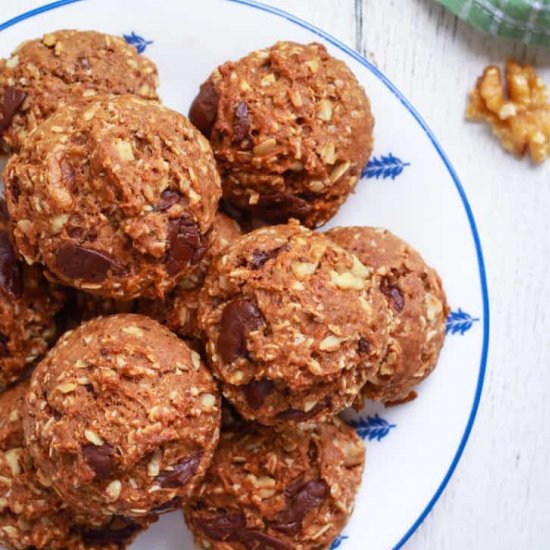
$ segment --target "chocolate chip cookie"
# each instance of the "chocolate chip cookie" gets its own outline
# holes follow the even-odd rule
[[[199,547],[220,550],[272,549],[276,550],[327,549],[343,528],[352,512],[355,495],[361,482],[365,451],[362,443],[354,431],[337,418],[327,423],[278,430],[251,425],[223,432],[213,463],[194,500],[184,507],[186,521]]]
[[[386,230],[366,227],[343,227],[330,230],[327,235],[337,243],[356,255],[365,265],[374,270],[379,289],[386,299],[391,312],[390,323],[390,343],[386,354],[376,375],[370,377],[362,392],[367,398],[392,404],[416,398],[415,386],[430,374],[436,365],[445,338],[446,320],[449,310],[440,278],[434,269],[428,266],[417,251],[401,239]]]
[[[206,350],[215,376],[221,381],[224,395],[245,418],[269,425],[332,417],[352,403],[369,375],[377,371],[381,358],[386,354],[388,308],[369,270],[354,256],[335,244],[325,236],[294,223],[258,229],[240,238],[227,248],[213,262],[201,292],[199,308],[199,325],[207,340]]]
[[[30,267],[19,261],[12,245],[6,204],[0,197],[0,390],[19,378],[27,368],[43,356],[56,336],[55,315],[62,306],[64,297],[63,293],[53,288],[43,277],[39,267]]]
[[[42,38],[23,42],[9,58],[0,60],[0,138],[3,148],[7,151],[19,149],[25,137],[58,108],[70,102],[104,93],[119,94],[134,94],[149,100],[158,99],[156,91],[158,84],[157,69],[153,62],[137,53],[136,49],[121,38],[91,31],[62,30],[45,34]]]
[[[29,389],[29,382],[22,382],[0,396],[0,544],[11,550],[28,550],[32,548],[38,550],[123,550],[143,528],[153,521],[153,517],[142,519],[138,521],[122,517],[103,518],[99,519],[82,513],[76,513],[66,506],[52,489],[41,484],[31,457],[25,447],[23,429],[23,403]]]
[[[64,284],[88,292],[120,300],[130,300],[138,296],[163,297],[178,281],[196,270],[207,249],[207,236],[213,221],[221,191],[214,159],[208,142],[183,116],[158,104],[132,96],[103,96],[93,100],[60,108],[30,135],[19,152],[11,157],[5,171],[6,196],[9,210],[15,225],[14,233],[18,250],[29,264],[43,263],[51,276]]]
[[[24,422],[28,447],[44,479],[49,480],[65,501],[75,508],[100,516],[117,514],[137,518],[173,509],[189,496],[209,466],[219,436],[220,400],[217,387],[199,355],[167,329],[151,319],[135,314],[122,314],[92,320],[63,336],[33,373]]]
[[[306,45],[289,42],[279,42],[270,48],[253,52],[236,62],[228,62],[219,67],[202,86],[190,109],[190,120],[210,139],[222,177],[224,200],[269,222],[282,222],[296,217],[309,227],[320,226],[333,216],[355,186],[372,150],[374,122],[365,92],[345,63],[330,56],[324,46],[315,43]]]

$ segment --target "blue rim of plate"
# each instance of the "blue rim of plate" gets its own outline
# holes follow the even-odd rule
[[[324,31],[309,23],[283,10],[263,4],[254,0],[225,0],[227,1],[257,9],[285,19],[319,36],[357,61],[377,77],[398,99],[419,124],[433,145],[453,180],[466,212],[475,246],[478,263],[483,304],[483,338],[481,359],[477,385],[471,410],[466,427],[455,455],[443,479],[435,493],[417,519],[395,546],[393,550],[400,550],[418,528],[433,508],[446,487],[456,468],[464,450],[474,424],[481,397],[485,375],[489,343],[489,323],[490,317],[489,298],[484,259],[479,235],[473,213],[462,185],[454,169],[435,136],[424,120],[412,105],[383,73],[364,57]],[[58,0],[21,14],[0,24],[0,32],[20,22],[42,13],[84,0]]]

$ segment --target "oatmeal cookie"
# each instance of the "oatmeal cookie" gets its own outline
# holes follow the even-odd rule
[[[29,264],[44,263],[51,277],[65,284],[94,294],[126,301],[142,295],[163,297],[178,281],[196,270],[207,249],[207,236],[213,221],[221,191],[215,164],[209,144],[185,117],[156,103],[131,96],[103,96],[93,100],[61,108],[29,136],[19,153],[11,157],[5,171],[6,196],[9,210],[15,225],[14,233],[18,250]]]
[[[24,421],[27,444],[41,474],[72,507],[100,516],[117,514],[137,518],[172,509],[188,497],[209,466],[219,436],[220,400],[216,385],[197,353],[155,321],[139,315],[121,314],[92,320],[63,336],[33,373]]]
[[[0,396],[0,544],[11,550],[27,550],[31,548],[38,550],[121,550],[144,528],[155,518],[144,518],[138,521],[122,517],[104,518],[100,519],[80,513],[76,513],[66,506],[54,491],[40,483],[33,461],[25,447],[22,421],[24,400],[29,390],[29,382],[22,382]]]
[[[372,151],[374,122],[366,93],[345,63],[330,56],[324,47],[316,43],[305,45],[289,42],[279,42],[270,48],[253,52],[236,62],[228,62],[218,68],[202,86],[190,109],[189,118],[210,139],[222,177],[224,200],[269,222],[283,222],[296,217],[309,227],[320,226],[333,216],[355,186]]]
[[[278,430],[252,425],[224,431],[212,465],[194,500],[184,507],[185,517],[199,547],[220,550],[272,549],[277,550],[326,550],[342,530],[352,512],[355,495],[361,483],[365,452],[362,442],[354,431],[336,417],[331,422]]]
[[[386,350],[388,307],[375,286],[371,271],[352,255],[325,237],[295,223],[258,229],[238,239],[213,261],[201,293],[199,307],[199,325],[207,341],[206,351],[215,376],[221,381],[224,395],[245,418],[269,425],[331,417],[350,405],[370,375],[375,373]]]
[[[44,355],[56,336],[55,315],[62,306],[64,297],[62,293],[47,283],[38,267],[30,267],[19,261],[12,245],[6,205],[0,197],[0,390],[16,380],[33,364]]]
[[[355,255],[367,266],[373,269],[380,291],[386,298],[391,312],[390,323],[390,341],[387,352],[376,374],[370,377],[362,392],[367,398],[392,404],[410,400],[416,397],[415,386],[430,374],[436,365],[445,338],[446,320],[449,310],[441,280],[436,271],[427,265],[417,251],[387,230],[367,227],[342,227],[329,230],[326,235]]]
[[[137,53],[136,49],[121,38],[92,31],[62,30],[45,34],[42,38],[23,42],[9,58],[0,60],[0,141],[5,151],[19,150],[25,137],[59,107],[73,101],[103,93],[120,94],[134,94],[148,100],[158,100],[156,90],[158,83],[157,69],[153,62]]]

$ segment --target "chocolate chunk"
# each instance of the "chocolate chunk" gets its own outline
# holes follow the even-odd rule
[[[328,488],[326,482],[323,480],[320,479],[307,482],[300,488],[292,498],[293,502],[291,507],[295,516],[303,519],[308,512],[322,505],[322,504],[328,495]]]
[[[251,300],[244,299],[236,299],[226,305],[222,314],[220,332],[217,343],[217,348],[222,358],[225,363],[231,363],[235,358],[244,356],[246,353],[246,347],[245,338],[249,332],[258,328],[263,324],[263,319],[261,313],[257,307]]]
[[[252,409],[256,410],[262,407],[267,397],[272,391],[274,387],[273,381],[263,378],[259,380],[254,380],[244,386],[243,390],[247,403]]]
[[[17,110],[23,102],[26,96],[26,93],[13,87],[8,87],[4,89],[2,104],[0,110],[0,134],[4,132],[9,126]]]
[[[236,540],[243,543],[247,549],[254,550],[258,549],[267,550],[292,550],[293,547],[287,543],[256,529],[243,529],[237,532]]]
[[[169,249],[166,268],[169,275],[175,275],[187,266],[199,262],[205,254],[207,250],[206,242],[196,223],[191,221],[185,217],[173,220],[170,220],[168,233]]]
[[[154,480],[163,488],[178,488],[185,485],[195,473],[200,463],[202,453],[199,453],[194,456],[186,458],[174,466],[172,470],[167,470],[160,473]]]
[[[323,409],[327,407],[327,401],[322,401],[312,408],[310,411],[306,412],[302,410],[296,409],[288,409],[277,414],[277,418],[282,421],[303,422],[313,417]]]
[[[95,250],[82,247],[73,243],[67,243],[62,245],[57,253],[56,260],[56,268],[66,277],[70,279],[81,279],[93,283],[100,283],[107,277],[109,270],[116,271],[121,271],[121,266],[114,258],[102,252]]]
[[[176,497],[156,507],[151,510],[151,513],[158,514],[169,512],[177,509],[181,507],[182,500],[178,497]]]
[[[384,277],[381,282],[380,287],[381,292],[388,298],[391,306],[395,311],[399,313],[403,310],[405,304],[404,297],[400,290],[398,286],[392,285],[386,277]]]
[[[312,210],[312,205],[302,198],[285,193],[272,193],[268,194],[260,195],[258,203],[251,208],[256,215],[266,221],[273,223],[285,222],[290,218],[304,219]]]
[[[10,241],[8,232],[4,230],[0,230],[0,291],[7,295],[7,298],[16,299],[21,296],[23,289],[22,271]]]
[[[230,512],[211,517],[198,517],[195,521],[196,527],[212,540],[224,542],[242,542],[247,549],[278,550],[292,550],[292,547],[285,542],[256,529],[245,528],[246,522],[245,515],[241,512]]]
[[[325,481],[319,479],[305,482],[300,479],[290,484],[285,490],[285,495],[287,502],[287,508],[277,514],[276,521],[270,524],[272,528],[288,535],[295,535],[300,532],[303,520],[307,513],[323,504],[328,495],[328,487]]]
[[[0,219],[6,221],[10,220],[9,219],[9,214],[6,201],[4,199],[0,198]]]
[[[153,209],[156,211],[160,211],[160,212],[168,210],[172,206],[181,200],[183,197],[179,191],[170,189],[165,189],[161,194],[161,198],[159,204]]]
[[[79,525],[75,525],[70,528],[72,532],[79,535],[84,543],[88,545],[107,544],[126,544],[141,528],[139,524],[128,518],[120,516],[115,516],[109,523],[102,527],[95,528],[90,526]]]
[[[8,347],[9,339],[6,335],[0,332],[0,358],[9,356],[9,351]]]
[[[95,473],[95,479],[101,481],[109,478],[114,465],[113,448],[108,444],[104,444],[100,446],[92,445],[87,445],[82,447],[82,453],[85,460],[88,465]]]
[[[209,80],[201,85],[199,93],[194,100],[189,111],[189,120],[198,128],[200,132],[208,138],[214,125],[217,116],[218,106],[218,95],[212,82]]]
[[[242,141],[246,137],[247,137],[250,125],[248,114],[248,105],[244,102],[239,102],[236,108],[234,113],[233,126],[233,140],[237,142]]]
[[[246,523],[244,514],[240,512],[233,512],[211,517],[198,517],[195,522],[199,530],[203,532],[208,537],[216,541],[224,541],[235,540],[236,533],[244,527]]]
[[[369,353],[371,348],[370,344],[366,338],[361,337],[358,342],[358,350],[360,354],[364,354]]]
[[[288,245],[286,244],[269,251],[255,250],[253,252],[252,260],[250,264],[251,269],[256,270],[260,269],[267,261],[271,259],[275,259],[281,252],[288,250]]]

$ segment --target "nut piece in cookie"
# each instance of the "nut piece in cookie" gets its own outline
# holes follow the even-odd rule
[[[194,273],[207,251],[209,231],[213,222],[221,192],[219,178],[209,144],[184,116],[153,102],[127,96],[105,96],[61,108],[29,136],[21,150],[10,159],[5,171],[6,196],[18,250],[29,264],[44,263],[52,278],[81,290],[106,297],[128,301],[139,296],[162,297],[184,277]]]
[[[219,438],[220,399],[215,382],[199,356],[167,329],[151,319],[135,314],[121,314],[92,320],[65,334],[33,373],[24,419],[28,448],[41,474],[72,507],[100,516],[120,515],[136,518],[173,509],[187,499],[206,471]]]
[[[333,216],[355,186],[372,150],[374,121],[365,91],[345,64],[329,55],[324,46],[316,43],[305,45],[289,42],[279,42],[270,48],[253,52],[236,62],[228,62],[217,68],[203,85],[189,112],[190,119],[210,140],[222,177],[224,199],[234,206],[268,222],[277,223],[296,217],[309,227],[321,226]]]
[[[375,373],[386,350],[388,337],[387,324],[389,313],[385,299],[378,290],[371,272],[352,255],[323,235],[314,233],[298,224],[263,227],[245,235],[226,248],[213,262],[201,292],[199,307],[199,325],[207,341],[206,351],[215,376],[221,381],[224,395],[245,418],[269,425],[295,423],[332,417],[352,403],[369,376]]]
[[[91,31],[61,30],[45,34],[42,38],[23,42],[9,58],[0,60],[0,145],[7,151],[19,149],[25,137],[59,107],[71,102],[101,94],[133,94],[149,100],[158,100],[156,90],[158,83],[157,69],[153,62],[137,53],[136,49],[121,38]]]
[[[475,89],[470,93],[466,116],[473,121],[485,121],[491,126],[494,133],[499,139],[504,149],[522,158],[527,152],[535,163],[543,162],[550,154],[550,106],[547,87],[538,76],[532,66],[526,65],[522,66],[511,60],[506,63],[504,82],[499,66],[488,66],[477,81]]]
[[[108,518],[98,518],[85,513],[77,513],[68,508],[52,488],[42,484],[42,480],[38,475],[31,457],[25,447],[23,429],[23,404],[29,389],[29,382],[22,382],[0,396],[0,544],[11,550],[27,550],[31,548],[42,550],[123,550],[134,539],[137,534],[156,519],[153,517],[143,518],[138,521],[120,516]]]
[[[253,425],[246,425],[224,431],[212,465],[195,498],[184,509],[186,522],[193,533],[198,546],[215,550],[255,548],[282,550],[293,550],[297,548],[327,548],[344,527],[352,511],[355,495],[361,483],[365,451],[362,443],[354,431],[337,418],[327,423],[278,430]]]
[[[6,203],[0,197],[0,390],[21,377],[26,369],[42,357],[56,336],[55,315],[61,308],[63,303],[63,294],[46,281],[38,267],[30,267],[19,261],[13,246],[7,214]]]
[[[388,349],[379,369],[369,379],[362,392],[365,397],[389,404],[394,404],[412,399],[417,395],[412,389],[431,373],[435,366],[445,338],[446,320],[449,310],[441,280],[436,271],[427,265],[417,251],[387,230],[367,227],[342,227],[329,230],[326,234],[338,244],[357,256],[361,262],[373,270],[377,285],[387,302],[390,310],[390,339]]]

